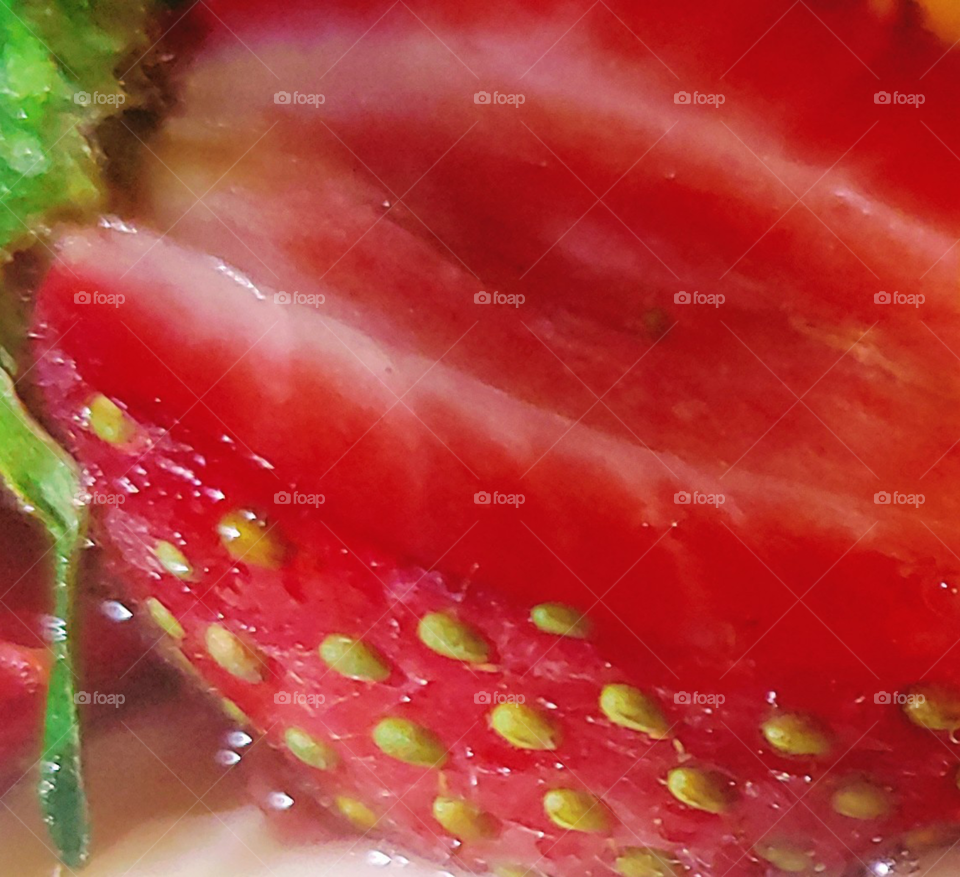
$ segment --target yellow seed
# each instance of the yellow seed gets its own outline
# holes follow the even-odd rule
[[[158,600],[151,597],[146,600],[146,607],[154,623],[165,633],[169,636],[175,639],[182,639],[185,634],[183,627],[171,612]]]
[[[466,842],[476,842],[496,836],[498,829],[497,821],[490,815],[468,801],[446,797],[437,797],[433,803],[432,810],[434,818],[452,836]]]
[[[244,681],[251,683],[259,683],[264,679],[265,666],[254,650],[249,647],[238,637],[219,624],[212,624],[206,629],[205,640],[207,651],[216,663],[230,674]]]
[[[434,652],[452,659],[470,663],[486,663],[489,656],[489,647],[485,640],[471,627],[444,613],[431,613],[421,619],[418,626],[418,635],[421,641]]]
[[[516,748],[532,750],[555,750],[560,742],[560,733],[556,722],[541,711],[518,703],[503,703],[494,708],[490,715],[491,728]]]
[[[409,720],[397,718],[387,718],[380,721],[374,729],[373,738],[376,745],[387,755],[400,761],[413,765],[428,768],[442,768],[447,761],[447,752],[441,741],[430,730]]]
[[[768,743],[775,749],[784,754],[794,756],[824,756],[832,747],[830,736],[816,720],[810,717],[794,713],[786,713],[774,716],[763,723],[761,730]]]
[[[252,724],[248,716],[232,701],[228,699],[221,699],[221,706],[222,710],[229,718],[241,725],[248,726]]]
[[[870,820],[882,818],[891,811],[891,802],[889,793],[884,789],[871,781],[862,779],[855,779],[847,782],[834,793],[832,800],[833,809],[838,813],[847,817],[860,820]]]
[[[338,754],[332,746],[315,738],[305,731],[297,727],[288,727],[283,735],[287,747],[293,755],[301,761],[320,770],[328,771],[336,768],[340,761]]]
[[[552,822],[562,829],[593,833],[600,833],[608,831],[610,826],[610,815],[608,809],[599,798],[589,793],[570,789],[555,789],[546,793],[543,798],[543,805],[545,813]]]
[[[114,445],[120,445],[129,444],[136,434],[136,423],[119,406],[102,394],[97,394],[88,402],[89,414],[88,422],[90,428],[96,436],[105,442]]]
[[[378,818],[371,809],[358,800],[343,796],[337,796],[334,801],[339,812],[360,831],[368,831],[377,825]]]
[[[920,852],[938,847],[950,846],[960,840],[960,826],[941,823],[914,829],[904,834],[902,839],[904,848],[912,852]]]
[[[681,767],[672,769],[667,775],[667,785],[670,792],[681,802],[692,808],[715,814],[726,813],[732,802],[733,796],[726,778],[717,772],[695,768]]]
[[[669,728],[666,718],[654,699],[634,687],[623,684],[611,684],[604,687],[600,696],[600,708],[610,721],[620,726],[645,733],[656,739],[661,739],[667,736]]]
[[[217,525],[217,531],[223,545],[231,557],[251,565],[272,569],[282,566],[286,551],[283,543],[273,528],[262,518],[250,510],[236,510],[226,514]]]
[[[531,620],[536,627],[546,633],[582,639],[586,638],[590,635],[592,628],[590,621],[584,615],[573,608],[564,604],[556,603],[546,603],[535,606],[531,611]]]
[[[919,726],[934,731],[952,731],[960,728],[960,695],[955,688],[940,684],[925,684],[913,686],[909,689],[903,705],[903,710],[908,719]]]
[[[616,871],[624,877],[674,877],[678,872],[678,862],[670,857],[668,853],[654,848],[628,847],[621,851],[616,860]]]
[[[522,865],[500,865],[494,867],[493,872],[496,877],[544,877],[542,872],[531,867],[527,867]]]
[[[182,580],[187,580],[193,576],[193,568],[183,553],[174,545],[167,541],[159,541],[154,548],[154,554],[161,565],[167,572]]]
[[[760,842],[754,848],[754,852],[761,858],[780,870],[789,873],[800,873],[810,869],[813,863],[809,852],[797,845],[786,841],[778,842]]]
[[[338,634],[334,634],[327,637],[320,646],[319,652],[322,659],[332,670],[348,678],[365,681],[382,682],[390,676],[390,669],[377,651],[372,647],[357,639]]]

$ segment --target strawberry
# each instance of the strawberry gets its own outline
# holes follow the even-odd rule
[[[937,138],[954,138],[952,58],[931,77],[921,118],[936,139],[890,124],[874,139],[873,64],[892,88],[933,63],[944,48],[917,26],[857,9],[806,8],[741,63],[744,21],[775,26],[762,3],[721,10],[685,2],[669,22],[645,9],[610,18],[599,7],[547,57],[561,13],[519,4],[516,18],[441,5],[377,23],[371,9],[220,2],[197,9],[178,111],[152,144],[132,218],[64,237],[37,304],[35,385],[49,425],[85,467],[95,489],[127,500],[95,509],[96,538],[164,653],[224,697],[234,718],[263,732],[298,768],[305,788],[347,820],[440,859],[514,875],[823,872],[951,839],[959,818],[952,733],[960,724],[956,642],[956,410],[956,175]],[[680,107],[673,67],[697,86],[732,70],[723,107]],[[524,104],[483,107],[472,100],[478,83],[457,64],[474,68]],[[787,39],[830,50],[816,72],[781,48]],[[275,103],[274,94],[316,94],[316,70],[330,70],[322,105]],[[924,295],[923,311],[884,304],[882,288]],[[476,307],[493,288],[517,307]],[[715,308],[693,307],[683,296],[695,284]],[[655,58],[636,48],[642,32]]]
[[[572,591],[546,570],[540,583],[504,589],[481,568],[461,577],[441,559],[383,550],[337,516],[341,494],[308,494],[309,471],[295,481],[282,453],[269,462],[239,439],[206,429],[209,416],[251,423],[235,403],[218,405],[199,418],[175,404],[174,373],[215,381],[224,347],[235,350],[278,320],[287,362],[267,338],[238,376],[250,404],[272,419],[273,399],[293,388],[316,401],[320,368],[344,389],[354,380],[347,366],[311,365],[341,345],[316,352],[295,331],[308,317],[284,307],[216,260],[139,232],[107,228],[65,239],[38,303],[36,382],[53,429],[87,469],[95,490],[126,501],[100,506],[96,536],[164,653],[218,692],[235,718],[258,729],[299,764],[307,790],[365,831],[376,829],[426,854],[475,868],[530,869],[549,875],[663,873],[681,865],[713,874],[814,870],[839,873],[852,862],[911,848],[960,816],[949,732],[960,723],[950,661],[928,682],[924,672],[955,638],[954,625],[931,604],[916,605],[916,581],[894,579],[893,563],[872,550],[842,558],[832,587],[851,601],[862,587],[884,588],[885,605],[874,614],[894,630],[916,615],[924,636],[887,641],[870,653],[879,675],[836,643],[829,658],[751,631],[752,619],[740,617],[740,567],[713,573],[728,599],[704,601],[689,626],[660,582],[606,595],[605,602],[634,619],[649,614],[641,643],[618,636],[619,622],[598,611],[592,623],[580,614],[596,601]],[[564,455],[551,481],[533,483],[529,503],[566,498],[576,460]],[[701,569],[714,545],[680,542],[669,523],[654,534]],[[690,507],[680,524],[710,537],[721,508]],[[322,403],[329,430],[350,414],[347,391]],[[126,297],[120,307],[85,304],[78,292],[90,289]],[[816,526],[803,514],[783,526],[809,528],[803,545],[822,553]],[[495,530],[527,514],[494,507]],[[232,321],[227,334],[199,309],[203,304]],[[666,514],[668,498],[647,498],[649,514]],[[490,437],[476,434],[463,452],[482,453]],[[686,598],[705,581],[670,581]],[[453,497],[432,486],[452,510],[473,497]],[[470,375],[444,377],[470,395]],[[885,526],[910,526],[904,511]],[[371,341],[364,355],[385,361]],[[350,328],[330,322],[334,336]],[[590,535],[590,521],[573,522]]]

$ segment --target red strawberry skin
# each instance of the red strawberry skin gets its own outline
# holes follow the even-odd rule
[[[482,569],[472,578],[430,570],[374,547],[331,514],[335,497],[318,508],[274,503],[274,493],[296,488],[237,442],[213,444],[185,419],[177,423],[162,408],[133,408],[136,436],[125,446],[105,442],[89,429],[89,404],[102,388],[86,379],[118,352],[107,346],[79,361],[59,339],[83,309],[69,307],[100,247],[113,257],[132,235],[109,231],[89,235],[90,261],[77,257],[74,243],[61,252],[78,276],[69,282],[55,273],[41,295],[35,379],[52,427],[87,469],[95,490],[126,499],[98,509],[96,537],[144,617],[151,599],[160,601],[183,630],[157,635],[167,656],[180,652],[209,686],[234,703],[273,744],[284,748],[286,730],[298,727],[334,749],[339,763],[330,771],[296,763],[308,788],[334,808],[339,795],[359,800],[380,818],[377,830],[440,861],[451,859],[478,870],[514,864],[555,877],[613,874],[617,857],[630,847],[654,847],[709,875],[763,874],[771,868],[757,853],[771,843],[797,847],[831,875],[860,860],[898,852],[909,830],[960,819],[954,757],[947,738],[911,724],[895,704],[876,703],[874,694],[913,681],[888,672],[879,679],[851,670],[829,676],[784,672],[748,653],[717,683],[716,654],[692,638],[675,641],[671,673],[637,643],[631,651],[607,639],[608,622],[601,622],[593,639],[559,638],[534,628],[525,594],[491,589]],[[551,751],[520,750],[493,732],[484,693],[523,698],[558,728],[558,745]],[[434,732],[448,755],[441,769],[404,764],[377,748],[372,731],[385,718],[406,718]],[[607,683],[629,683],[656,698],[671,736],[661,741],[612,723],[597,704]],[[417,636],[420,619],[442,610],[469,624],[488,646],[487,660],[476,666],[433,653]],[[760,728],[773,715],[811,712],[830,731],[829,755],[789,758],[772,750]],[[317,652],[321,642],[335,634],[362,638],[382,655],[390,676],[376,683],[347,679],[328,669]],[[217,532],[225,515],[245,508],[264,515],[277,568],[231,556]],[[671,771],[682,766],[721,772],[730,801],[723,814],[703,812],[677,800],[665,784]],[[547,818],[543,796],[560,789],[599,797],[610,820],[595,833],[569,831]],[[489,838],[460,841],[432,815],[436,797],[463,799],[496,821]],[[890,796],[889,813],[862,821],[835,811],[835,796],[846,784],[864,776]],[[158,259],[169,261],[211,290],[217,282],[215,263],[161,244]],[[648,589],[645,604],[661,634],[658,646],[677,636],[669,603],[660,604]],[[172,575],[156,558],[159,541],[177,545],[193,569],[185,576]],[[724,702],[685,704],[681,692],[698,691],[724,697]],[[130,309],[121,314],[136,326],[136,271],[127,279]],[[701,620],[707,630],[730,630],[731,619],[718,613]],[[223,661],[223,642],[235,644],[234,636],[247,647]],[[619,596],[616,605],[628,607],[633,597]],[[146,277],[160,270],[147,259]]]

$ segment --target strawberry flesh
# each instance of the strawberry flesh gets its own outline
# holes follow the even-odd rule
[[[343,795],[362,803],[401,844],[478,870],[510,866],[560,877],[631,872],[617,858],[647,846],[713,877],[805,870],[828,874],[915,846],[916,829],[947,839],[960,818],[950,716],[923,729],[881,695],[929,682],[931,709],[952,710],[958,601],[957,459],[960,328],[956,286],[960,191],[947,145],[960,133],[951,103],[956,58],[946,56],[927,80],[929,136],[875,119],[873,66],[891,89],[928,69],[944,50],[909,20],[865,17],[865,9],[802,4],[780,26],[768,4],[744,2],[733,11],[682,0],[667,20],[653,7],[612,16],[598,6],[571,30],[559,10],[521,3],[511,11],[432,4],[383,16],[371,6],[212,0],[188,16],[193,56],[181,73],[179,109],[153,142],[133,222],[66,236],[38,301],[35,382],[51,427],[85,466],[96,489],[127,499],[96,510],[96,538],[141,614],[158,620],[162,652],[196,673],[282,750],[292,727],[315,742],[295,763],[307,788],[334,811]],[[660,705],[669,740],[616,725],[599,705],[606,684],[639,687]],[[552,749],[525,750],[494,732],[492,694],[523,699],[557,736]],[[363,637],[390,672],[376,682],[347,679],[326,667],[318,650],[329,636]],[[431,652],[418,626],[437,611],[472,627],[457,647],[484,651],[476,665]],[[595,619],[590,638],[555,637],[531,623],[531,608],[548,600],[568,603]],[[377,730],[389,718],[428,729],[417,750],[435,769],[391,758]],[[130,443],[110,443],[90,430],[91,399],[115,401],[135,432]],[[727,109],[678,107],[671,95],[727,74]],[[801,753],[787,758],[760,729],[809,717]],[[239,558],[221,538],[247,510],[266,523]],[[485,84],[526,94],[523,110],[472,103]],[[924,310],[877,306],[880,288],[924,293]],[[322,110],[274,103],[276,89],[326,93]],[[689,308],[673,298],[683,288],[725,297],[722,309]],[[475,306],[481,288],[525,297],[521,308]],[[882,490],[923,495],[923,506],[876,504]],[[523,496],[522,506],[476,505],[477,491]],[[546,812],[558,802],[596,831],[578,831]],[[677,789],[683,768],[701,785],[699,809]],[[325,495],[318,509],[276,501],[280,493]],[[723,505],[677,504],[682,491],[724,496]],[[181,550],[188,573],[159,562],[162,544]],[[284,290],[325,299],[318,307],[284,304]],[[86,303],[90,291],[124,298],[118,308]],[[766,36],[744,57],[745,22]],[[817,49],[816,70],[795,48]]]
[[[897,850],[910,830],[960,819],[954,757],[945,736],[914,726],[896,704],[876,703],[875,693],[910,684],[908,659],[925,660],[956,630],[929,608],[913,606],[907,585],[875,614],[888,625],[896,604],[906,612],[927,612],[923,638],[900,639],[878,678],[852,656],[816,678],[806,668],[826,659],[794,641],[746,649],[758,633],[739,614],[738,578],[728,579],[724,597],[686,606],[697,622],[688,628],[678,606],[707,581],[674,579],[666,594],[657,582],[607,598],[650,637],[642,644],[617,638],[618,622],[599,613],[593,639],[557,638],[530,624],[532,603],[548,597],[549,583],[505,588],[482,567],[467,577],[408,552],[385,551],[338,517],[334,493],[318,510],[272,500],[277,491],[306,489],[282,466],[255,455],[223,427],[211,436],[206,421],[170,404],[177,384],[163,362],[190,380],[216,380],[233,343],[252,336],[245,320],[256,309],[258,331],[280,320],[280,331],[234,370],[262,416],[278,429],[273,400],[297,392],[294,412],[321,409],[328,432],[350,419],[349,358],[338,343],[311,346],[297,330],[303,315],[278,306],[217,261],[132,230],[104,229],[67,239],[39,301],[37,384],[53,428],[86,468],[96,490],[126,499],[98,509],[96,537],[143,615],[158,600],[183,629],[173,637],[157,633],[169,658],[178,651],[201,676],[279,747],[292,726],[333,747],[340,763],[331,771],[302,766],[305,784],[334,808],[339,795],[361,801],[382,819],[376,829],[430,856],[479,869],[515,863],[557,876],[606,874],[627,847],[655,847],[708,874],[760,874],[770,867],[757,853],[769,843],[797,845],[830,874],[854,861]],[[557,723],[562,739],[556,750],[530,752],[511,745],[491,730],[486,693],[523,698]],[[441,771],[402,763],[376,747],[373,728],[384,718],[408,719],[433,731],[448,754]],[[662,741],[611,723],[597,703],[607,683],[630,683],[656,698],[672,737]],[[477,667],[431,652],[418,637],[418,622],[430,612],[447,612],[470,625],[490,647],[486,662]],[[830,757],[786,758],[764,741],[760,728],[771,715],[813,713],[830,734]],[[317,653],[321,642],[335,634],[362,638],[386,659],[390,678],[372,685],[330,672]],[[610,821],[595,833],[565,830],[544,812],[544,795],[557,789],[597,796]],[[677,767],[719,772],[730,805],[720,815],[689,807],[664,786]],[[463,799],[497,821],[494,836],[459,842],[431,816],[437,796]],[[225,516],[247,508],[265,518],[269,550],[236,559],[217,535]],[[135,422],[135,438],[123,446],[101,440],[89,427],[90,400],[107,390]],[[863,776],[887,792],[891,809],[882,817],[860,820],[836,812],[836,794]],[[847,559],[842,579],[862,588],[874,570],[893,582],[893,561],[872,552]],[[572,494],[574,464],[567,453],[551,469],[550,498]],[[124,306],[112,310],[76,302],[80,288],[126,292]],[[178,578],[157,560],[160,541],[179,546],[192,571]],[[712,543],[676,541],[670,551],[695,555],[687,569],[706,568]],[[684,516],[692,531],[716,538],[717,526],[698,508]],[[724,702],[686,704],[682,693],[698,689],[723,696]],[[214,409],[231,423],[254,423],[219,397]],[[736,659],[717,666],[720,637]],[[220,345],[203,332],[217,313]],[[451,380],[469,396],[470,376],[459,374]],[[666,523],[652,537],[675,538]],[[805,545],[816,545],[820,533],[808,532]],[[525,410],[532,421],[550,412]],[[339,400],[323,384],[340,385]],[[572,522],[588,533],[589,518]],[[376,362],[373,342],[363,352]],[[489,437],[472,435],[477,448]]]

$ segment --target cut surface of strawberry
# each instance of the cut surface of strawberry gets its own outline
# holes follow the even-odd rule
[[[86,469],[94,491],[125,499],[95,508],[95,537],[164,654],[226,700],[226,710],[286,753],[312,795],[361,830],[382,832],[437,859],[508,876],[828,873],[960,838],[955,733],[960,726],[957,554],[960,316],[956,291],[960,190],[950,145],[960,132],[952,106],[958,63],[906,8],[886,16],[865,5],[800,4],[782,23],[759,1],[721,9],[683,0],[673,11],[590,9],[577,28],[560,7],[372,9],[210,1],[190,14],[193,56],[180,72],[180,106],[152,143],[132,217],[64,236],[36,307],[34,385],[48,424]],[[927,104],[878,121],[877,84],[904,89],[926,69]],[[687,106],[675,96],[723,79],[723,106]],[[923,299],[923,309],[886,303],[884,289]],[[485,106],[485,89],[525,100]],[[750,27],[771,38],[740,44]]]
[[[912,832],[960,820],[954,756],[946,733],[958,722],[955,688],[932,685],[909,688],[956,637],[950,619],[915,604],[912,588],[886,591],[877,618],[890,625],[922,611],[925,637],[896,640],[897,654],[869,670],[856,655],[815,676],[807,669],[827,659],[759,634],[739,613],[740,581],[732,570],[713,569],[723,597],[690,605],[692,587],[708,592],[705,579],[656,581],[605,598],[647,638],[617,639],[617,621],[599,613],[592,630],[549,577],[527,587],[504,587],[482,566],[467,577],[411,552],[384,551],[337,517],[333,493],[313,507],[276,498],[305,491],[282,465],[254,454],[223,427],[211,435],[204,421],[170,405],[176,382],[162,360],[189,380],[219,376],[222,352],[204,332],[203,301],[218,315],[222,346],[248,336],[247,311],[261,309],[284,326],[241,372],[253,405],[269,413],[274,393],[303,393],[295,411],[322,404],[327,430],[347,420],[352,392],[349,360],[338,341],[317,345],[297,329],[304,316],[282,308],[223,263],[131,229],[108,228],[66,239],[39,302],[37,384],[53,427],[104,495],[126,497],[97,511],[97,538],[168,658],[184,664],[228,701],[233,716],[258,728],[302,766],[304,782],[320,800],[363,829],[381,831],[429,855],[479,869],[530,868],[557,877],[627,873],[663,860],[711,874],[814,870],[830,873],[914,843]],[[874,571],[894,580],[894,561],[874,551],[849,557],[842,573],[859,588]],[[126,294],[122,309],[96,310],[75,297],[83,287]],[[556,457],[551,498],[568,496],[576,459]],[[346,337],[374,363],[384,347],[358,333]],[[683,518],[698,533],[717,531],[700,508]],[[716,509],[735,545],[739,523],[726,504]],[[682,543],[684,552],[706,568],[710,546]],[[672,540],[680,523],[651,526],[652,539]],[[450,376],[451,392],[469,396],[472,377]],[[251,417],[217,403],[216,414],[248,424]],[[525,410],[521,429],[551,412]],[[333,377],[344,393],[339,400],[323,386]],[[646,497],[649,514],[673,503]],[[478,431],[469,441],[481,449],[490,436]],[[929,700],[886,703],[884,694]],[[820,531],[807,530],[805,545],[816,546]],[[679,600],[698,621],[686,627]],[[584,453],[603,436],[583,435]],[[517,404],[503,393],[493,393],[499,405]],[[723,635],[731,658],[716,648]],[[954,679],[946,665],[936,679]]]
[[[957,478],[955,352],[960,350],[956,302],[958,216],[946,188],[954,178],[899,116],[857,141],[876,119],[868,71],[842,46],[815,75],[851,88],[835,105],[811,99],[813,86],[795,68],[734,67],[727,105],[709,111],[675,105],[676,80],[640,47],[610,49],[618,23],[599,9],[515,86],[528,97],[521,109],[473,104],[476,82],[443,44],[506,91],[527,31],[477,13],[468,28],[482,48],[461,45],[444,9],[428,22],[440,41],[410,15],[388,16],[345,55],[372,20],[293,7],[258,41],[262,16],[244,3],[231,23],[267,67],[217,27],[182,77],[183,102],[146,159],[141,218],[173,239],[228,260],[270,297],[281,289],[324,304],[273,317],[238,307],[226,342],[214,318],[160,331],[162,309],[190,312],[190,284],[171,278],[132,305],[64,344],[80,360],[84,343],[125,351],[106,358],[93,383],[151,419],[152,400],[210,436],[225,432],[269,461],[281,478],[336,499],[336,516],[377,544],[466,576],[477,563],[487,578],[532,602],[559,597],[588,608],[617,581],[613,597],[596,606],[630,644],[634,632],[670,665],[690,640],[715,649],[718,676],[752,644],[771,673],[821,671],[922,676],[950,646],[957,518],[949,485]],[[855,35],[853,15],[823,19],[892,76],[943,53],[929,35],[867,17]],[[679,19],[654,25],[652,49],[685,75],[706,74],[733,45],[722,39],[708,62],[689,52],[712,31],[685,28]],[[303,94],[333,62],[322,108],[275,104],[277,84]],[[813,18],[784,20],[785,33],[821,49],[835,38]],[[472,505],[478,489],[526,498],[513,517]],[[674,494],[697,491],[727,498],[722,515],[676,506]],[[924,113],[949,105],[953,69],[937,67]],[[877,304],[884,288],[926,297],[922,310]],[[476,306],[474,296],[492,289],[526,299],[519,308]],[[725,300],[720,308],[687,305],[675,297],[690,287]],[[891,174],[885,158],[923,145],[923,160]],[[882,493],[924,496],[923,508],[875,504]],[[952,143],[955,117],[917,116]],[[288,321],[309,341],[291,353],[280,339]],[[797,110],[793,128],[767,111],[777,100]],[[626,594],[643,592],[657,584],[656,613]],[[823,152],[831,119],[850,137]],[[173,370],[144,383],[138,373],[160,360]],[[88,281],[124,294],[105,267]],[[664,636],[664,618],[685,629],[681,637]],[[701,623],[722,616],[732,631]],[[924,173],[936,164],[942,186]],[[62,271],[67,297],[75,280]]]

